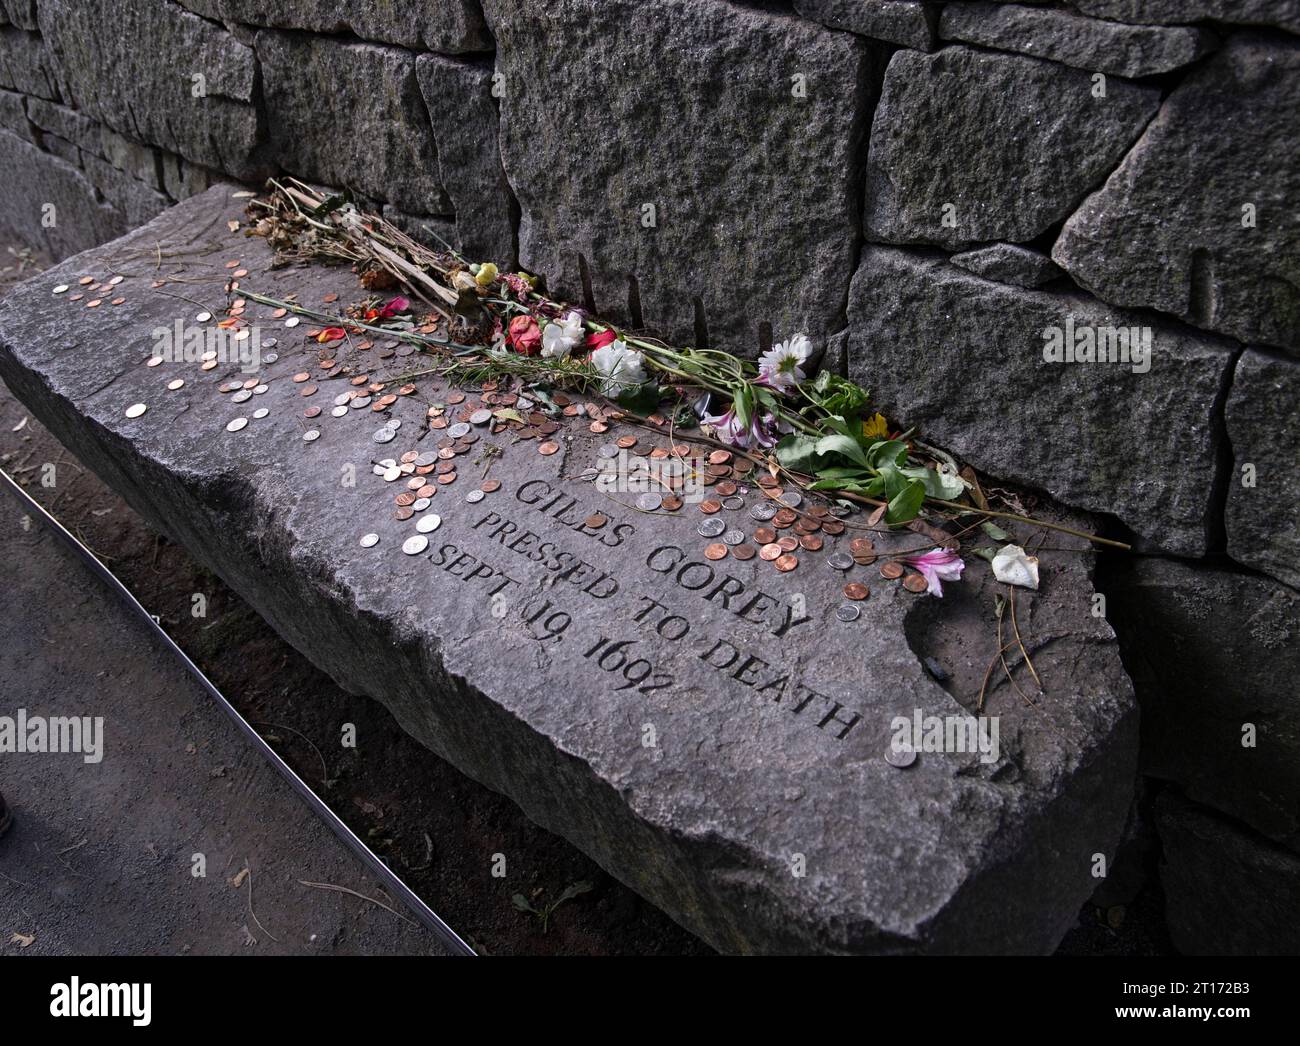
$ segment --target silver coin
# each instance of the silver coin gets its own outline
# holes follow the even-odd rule
[[[402,477],[404,473],[399,465],[394,464],[382,471],[382,477],[385,482],[394,482]]]
[[[485,496],[484,491],[476,489],[468,492],[465,497],[465,501],[468,503],[474,504],[482,501]]]
[[[254,411],[252,415],[254,419],[261,419],[267,417],[269,414],[269,409],[265,408],[259,408],[258,410]]]
[[[142,416],[147,410],[147,406],[143,403],[136,403],[125,409],[125,417],[132,419]]]
[[[396,462],[391,459],[386,459],[381,461],[374,463],[372,467],[373,474],[377,476],[384,476],[386,471],[391,468],[396,467]]]
[[[226,430],[231,433],[239,431],[246,427],[248,423],[248,419],[244,417],[238,417],[227,423]]]
[[[744,506],[744,498],[734,495],[724,499],[722,503],[724,508],[728,510],[735,511],[742,509]]]
[[[411,506],[414,512],[422,512],[428,509],[431,504],[431,498],[425,497],[417,499]]]
[[[378,534],[374,533],[369,533],[362,536],[359,541],[360,546],[366,548],[373,547],[378,544],[380,539]]]
[[[579,478],[586,481],[593,481],[601,474],[601,470],[593,467],[588,467],[580,473]]]
[[[846,571],[852,568],[854,562],[850,554],[842,551],[837,551],[830,554],[827,559],[827,563],[831,568],[842,571]]]
[[[293,328],[299,325],[300,321],[300,318],[296,316],[292,316],[285,320],[284,326],[287,328]]]
[[[386,427],[395,432],[402,427],[402,423],[401,419],[393,418],[386,423]]]
[[[835,504],[831,509],[832,514],[839,518],[845,518],[853,514],[854,511],[851,507],[840,504]]]
[[[360,410],[370,405],[372,397],[368,395],[354,397],[350,400],[348,405],[355,410]]]
[[[319,438],[321,434],[318,430],[312,429],[305,432],[302,438],[304,442],[313,442]]]
[[[425,551],[428,546],[428,539],[422,534],[417,534],[406,539],[402,546],[402,551],[408,555],[417,555]]]
[[[348,407],[344,405],[332,407],[330,412],[332,416],[337,418],[346,416],[348,413]]]
[[[195,315],[196,322],[203,323],[209,322],[212,318],[211,312],[202,311]]]
[[[760,502],[752,507],[749,514],[754,519],[760,521],[769,521],[774,518],[779,510],[775,506],[768,502]]]
[[[700,536],[708,538],[716,537],[724,533],[727,528],[725,523],[720,519],[713,517],[701,521],[697,528],[697,532]]]
[[[264,347],[271,348],[278,344],[278,339],[271,337],[261,338],[261,345]],[[273,353],[268,355],[274,355]]]
[[[269,386],[265,384],[259,384],[251,390],[254,395],[263,395],[269,390]]]
[[[350,400],[355,396],[350,392],[344,392],[334,398],[333,402],[335,406],[342,406],[348,404]]]
[[[422,534],[429,533],[437,529],[441,524],[441,519],[439,515],[435,513],[429,513],[422,516],[416,521],[416,530]]]
[[[451,425],[446,431],[447,436],[453,439],[458,439],[470,432],[470,426],[464,422]]]
[[[231,397],[233,402],[240,403],[250,400],[253,394],[252,390],[246,389],[241,389]]]
[[[790,508],[797,508],[802,504],[803,500],[802,496],[796,491],[787,491],[777,498],[778,503]]]
[[[435,464],[438,459],[436,454],[432,452],[427,451],[419,453],[414,463],[419,467],[427,467],[428,465]]]
[[[746,536],[744,532],[738,529],[733,529],[725,531],[722,536],[722,541],[726,544],[732,546],[743,544],[746,540]]]
[[[172,391],[178,390],[184,386],[184,379],[177,378],[168,383],[167,388]]]
[[[614,445],[604,445],[597,449],[597,456],[606,459],[611,459],[617,457],[621,449]]]
[[[278,354],[274,352],[267,352],[262,357],[264,363],[273,364],[278,360]],[[273,339],[263,340],[263,346],[274,343]]]
[[[480,409],[471,414],[469,420],[470,424],[475,425],[486,425],[492,418],[492,412],[487,409]]]
[[[637,507],[642,510],[649,511],[655,511],[661,508],[663,499],[661,494],[653,492],[648,492],[640,495],[637,499]]]
[[[385,428],[381,428],[374,433],[373,437],[373,441],[381,444],[390,442],[395,438],[396,433],[389,429]]]
[[[849,622],[857,620],[861,614],[861,609],[857,604],[851,603],[844,603],[837,608],[836,615],[840,621]]]
[[[70,289],[69,285],[63,284],[53,287],[53,293],[57,295],[66,293]]]
[[[909,767],[917,760],[916,750],[909,748],[896,749],[892,743],[885,751],[885,760],[891,765],[900,769]]]

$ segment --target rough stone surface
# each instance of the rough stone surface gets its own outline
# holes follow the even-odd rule
[[[42,0],[39,9],[42,35],[53,56],[65,98],[86,115],[135,140],[156,145],[239,178],[252,178],[260,171],[253,154],[259,135],[256,95],[257,69],[254,53],[221,28],[170,3],[129,0]],[[202,76],[203,97],[195,97],[195,75]]]
[[[1300,952],[1300,927],[1294,915],[1300,908],[1300,856],[1271,846],[1211,812],[1167,794],[1157,800],[1157,825],[1165,855],[1161,870],[1169,929],[1175,948],[1187,955],[1294,955]]]
[[[1143,773],[1177,783],[1189,797],[1233,816],[1278,843],[1300,851],[1300,698],[1294,681],[1300,677],[1300,594],[1266,578],[1157,558],[1136,558],[1101,579],[1108,598],[1108,614],[1122,637],[1125,663],[1133,679],[1141,708]],[[1243,746],[1243,725],[1255,725],[1255,747]]]
[[[143,224],[167,209],[171,202],[166,195],[105,159],[86,153],[81,153],[81,165],[85,176],[103,198],[114,201],[113,206],[120,211],[126,222],[126,227],[133,228]]]
[[[526,0],[492,0],[484,6],[498,43],[498,72],[503,73],[501,148],[507,175],[521,208],[520,251],[522,264],[549,277],[550,286],[582,301],[583,269],[588,270],[596,310],[619,322],[642,320],[678,344],[699,344],[703,327],[712,343],[746,355],[757,355],[760,323],[770,323],[777,341],[801,330],[819,341],[842,324],[843,299],[852,263],[860,186],[854,172],[873,65],[866,41],[787,15],[710,0],[561,0],[542,11]]]
[[[23,96],[14,92],[4,90],[0,90],[0,127],[20,137],[31,140],[32,132],[26,113]]]
[[[1053,250],[1053,258],[1093,293],[1115,304],[1149,306],[1237,338],[1300,350],[1300,217],[1293,203],[1300,197],[1300,165],[1295,164],[1294,143],[1300,136],[1300,41],[1241,32],[1173,92],[1124,162],[1067,222]],[[1245,205],[1253,206],[1253,227],[1246,227]]]
[[[40,98],[57,100],[60,96],[51,57],[40,35],[13,27],[2,27],[0,31],[0,86]]]
[[[1072,0],[1074,6],[1086,14],[1118,21],[1141,24],[1179,24],[1211,19],[1230,23],[1272,25],[1300,34],[1300,4],[1293,0]]]
[[[25,30],[34,31],[38,29],[36,0],[4,0],[0,5],[0,23],[4,23],[6,15],[9,22]]]
[[[425,100],[438,149],[438,170],[456,215],[456,246],[468,257],[512,266],[516,260],[515,225],[512,213],[513,200],[496,145],[500,115],[492,95],[492,68],[429,54],[420,56],[416,65],[417,79]]]
[[[412,526],[393,519],[393,489],[360,466],[355,488],[338,483],[339,468],[377,457],[373,411],[322,420],[320,440],[304,444],[300,387],[288,380],[319,347],[282,328],[263,403],[272,414],[231,436],[224,425],[243,409],[215,391],[227,369],[202,374],[190,364],[147,369],[141,334],[178,317],[176,299],[150,290],[151,262],[127,270],[123,307],[91,311],[50,295],[50,287],[162,245],[187,273],[186,294],[217,301],[223,276],[210,259],[236,252],[250,272],[241,285],[318,301],[326,290],[355,295],[354,277],[341,267],[270,270],[266,245],[224,232],[239,206],[221,185],[178,206],[137,233],[50,271],[0,302],[0,377],[64,441],[154,525],[183,543],[346,688],[383,699],[407,730],[473,777],[511,796],[536,821],[564,835],[704,937],[727,951],[1001,952],[1050,950],[1092,890],[1092,854],[1114,849],[1132,796],[1136,713],[1109,626],[1089,613],[1092,582],[1088,555],[1047,557],[1041,591],[1020,601],[1020,622],[1053,698],[1031,710],[1005,685],[991,692],[987,712],[999,716],[1001,757],[988,765],[973,755],[925,753],[905,772],[883,761],[894,715],[961,713],[974,696],[994,641],[992,575],[977,557],[940,601],[872,581],[871,612],[849,626],[834,617],[841,579],[809,562],[795,575],[779,575],[760,560],[708,564],[692,517],[646,515],[617,507],[575,477],[605,442],[579,423],[557,434],[563,451],[544,458],[528,443],[506,448],[490,473],[504,485],[477,506],[463,502],[470,475],[434,499],[444,522],[422,556],[400,554]],[[393,409],[404,425],[388,454],[416,445],[423,397],[401,397]],[[947,666],[951,694],[925,672],[923,656]],[[626,670],[599,640],[630,641]],[[650,623],[667,611],[684,619],[690,634]],[[191,380],[176,394],[162,388],[174,367]],[[597,506],[612,517],[603,529],[582,522]],[[357,547],[368,529],[382,536],[376,549]],[[911,533],[880,538],[886,547],[911,544]],[[150,406],[140,419],[123,416],[133,402]],[[384,376],[382,359],[365,359],[369,374]],[[801,853],[808,874],[790,874]],[[796,588],[808,610],[794,615]]]
[[[451,208],[438,177],[438,156],[416,79],[414,55],[404,50],[273,31],[258,32],[255,44],[262,68],[272,146],[282,166],[300,176],[356,190],[414,213],[443,214]],[[338,139],[343,135],[366,145],[354,149]]]
[[[1103,99],[1092,96],[1093,81],[1087,72],[1028,57],[985,53],[952,46],[932,55],[900,50],[890,60],[872,126],[868,156],[865,226],[868,239],[896,243],[934,243],[953,249],[988,240],[1029,241],[1068,215],[1085,194],[1110,172],[1159,106],[1159,91],[1112,78]]]
[[[938,6],[914,0],[794,0],[795,9],[802,15],[835,29],[841,29],[923,51],[934,50]]]
[[[1166,73],[1186,65],[1212,50],[1217,41],[1213,34],[1200,28],[1133,26],[1075,15],[1066,11],[987,3],[956,3],[945,6],[938,29],[942,38],[1021,52],[1083,69],[1099,71],[1125,77],[1140,77]]]
[[[1061,275],[1061,271],[1044,253],[1015,244],[999,243],[952,255],[950,261],[958,267],[988,279],[1027,288],[1039,287]]]
[[[178,0],[186,7],[203,16],[261,27],[305,30],[329,34],[351,33],[362,39],[448,53],[492,51],[494,42],[487,29],[478,0],[415,0],[409,3],[398,0]]]
[[[1300,590],[1300,362],[1250,348],[1240,356],[1226,406],[1227,435],[1234,457],[1234,469],[1229,479],[1226,518],[1228,552],[1236,561],[1264,572]],[[1249,477],[1244,471],[1247,465],[1254,467]]]
[[[5,207],[0,210],[0,227],[23,242],[39,248],[57,260],[120,235],[130,227],[124,216],[116,207],[97,201],[93,186],[76,167],[7,132],[0,131],[0,171],[23,171],[25,176],[8,181]],[[55,223],[51,226],[42,220],[50,203],[54,206]]]
[[[939,260],[892,248],[867,248],[850,291],[850,376],[868,389],[890,417],[921,426],[926,435],[990,474],[1041,487],[1068,504],[1115,515],[1156,546],[1179,554],[1204,555],[1212,526],[1216,460],[1223,440],[1211,419],[1222,399],[1233,354],[1217,340],[1162,326],[1152,330],[1149,370],[1139,374],[1127,363],[1049,363],[1044,361],[1047,328],[1065,329],[1070,316],[1075,329],[1146,325],[1150,320],[1106,307],[1082,295],[1025,290],[981,279]]]

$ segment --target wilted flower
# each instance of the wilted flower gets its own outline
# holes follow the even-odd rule
[[[611,329],[607,329],[599,332],[594,332],[587,337],[586,342],[587,349],[596,350],[614,342],[617,338],[616,333]]]
[[[328,327],[321,331],[317,337],[318,343],[323,344],[335,341],[341,340],[346,337],[346,332],[343,328],[337,327]]]
[[[502,276],[502,280],[518,301],[522,303],[526,301],[533,286],[523,274],[509,273]]]
[[[1037,557],[1028,556],[1022,546],[1007,544],[1000,549],[991,561],[996,580],[1009,584],[1037,590],[1039,581]]]
[[[757,447],[772,448],[780,441],[782,429],[789,427],[777,422],[772,414],[768,413],[760,415],[756,412],[751,415],[748,426],[741,425],[733,407],[721,415],[713,416],[707,414],[701,415],[701,422],[712,427],[718,440],[741,448]]]
[[[920,555],[905,556],[902,561],[917,569],[927,580],[929,593],[937,597],[942,597],[941,581],[959,581],[965,564],[956,552],[940,549],[935,549]]]
[[[487,288],[497,278],[498,270],[495,264],[491,262],[481,264],[475,276],[475,282],[481,288]]]
[[[778,343],[770,350],[761,356],[759,362],[759,380],[773,388],[787,388],[795,386],[806,379],[802,367],[812,352],[812,342],[800,332],[787,341]]]
[[[581,314],[575,310],[568,313],[563,319],[547,323],[542,333],[542,353],[543,357],[564,358],[583,341],[584,326]]]
[[[540,329],[535,318],[530,315],[520,315],[513,318],[509,324],[507,341],[516,351],[529,356],[535,355],[540,351],[542,338]]]
[[[632,349],[623,340],[619,339],[602,346],[592,354],[591,362],[596,371],[605,379],[602,385],[602,393],[610,398],[641,384],[646,380],[643,354]]]

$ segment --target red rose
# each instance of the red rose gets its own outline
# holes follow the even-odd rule
[[[593,351],[598,349],[615,341],[617,337],[616,333],[612,329],[608,329],[603,331],[590,334],[586,340],[586,346]]]
[[[516,351],[529,356],[535,355],[540,351],[542,343],[541,330],[535,318],[530,315],[519,315],[512,319],[509,325],[508,342]]]

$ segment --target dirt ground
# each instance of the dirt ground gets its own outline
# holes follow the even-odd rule
[[[155,533],[61,445],[0,384],[0,465],[108,565],[190,656],[306,782],[460,935],[482,953],[596,955],[625,954],[698,955],[711,950],[601,869],[570,844],[532,824],[506,798],[472,781],[406,736],[379,703],[348,695],[286,644],[243,602],[179,548]],[[1060,949],[1061,954],[1149,954],[1167,951],[1159,892],[1150,885],[1125,913],[1107,913],[1087,904]],[[516,910],[511,895],[523,892],[538,907],[574,883],[586,880],[595,889],[557,908],[545,933],[537,917]],[[41,262],[20,250],[0,247],[0,291],[39,270]],[[336,731],[339,722],[352,722],[368,743],[358,748],[341,748]],[[492,854],[509,854],[509,878],[490,877]],[[207,617],[191,616],[193,593],[207,596]],[[55,463],[55,486],[42,486],[42,465]],[[62,637],[75,648],[77,636]]]

